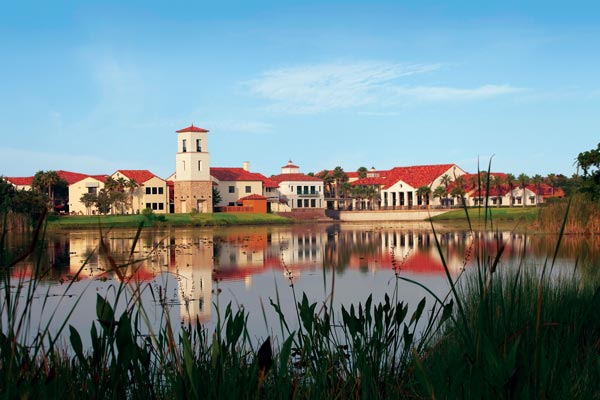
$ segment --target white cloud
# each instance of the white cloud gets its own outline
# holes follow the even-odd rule
[[[272,102],[270,106],[271,110],[293,113],[312,113],[370,105],[390,106],[411,101],[427,101],[472,100],[481,99],[518,92],[522,90],[508,85],[498,85],[488,84],[473,88],[458,88],[439,86],[418,86],[400,85],[398,81],[419,74],[434,71],[440,68],[441,64],[404,64],[370,61],[372,62],[318,64],[284,68],[267,71],[258,79],[248,82],[249,87],[252,92]]]
[[[437,69],[440,65],[402,64],[396,64],[381,62],[359,62],[361,63],[345,64],[336,63],[284,68],[265,72],[261,78],[249,82],[251,91],[274,102],[273,109],[296,113],[325,111],[332,109],[346,108],[368,104],[376,101],[380,91],[386,90],[385,85],[396,79]]]
[[[423,101],[461,101],[481,99],[519,92],[523,91],[523,89],[505,85],[484,85],[479,87],[468,89],[457,88],[437,86],[428,86],[406,87],[395,88],[394,91],[399,98],[409,99]]]

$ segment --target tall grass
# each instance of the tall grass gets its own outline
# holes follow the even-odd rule
[[[217,325],[210,333],[199,321],[188,323],[175,331],[168,304],[160,293],[150,292],[154,301],[162,307],[162,320],[157,329],[151,327],[141,300],[143,291],[153,289],[125,276],[124,271],[140,265],[134,255],[142,227],[141,223],[127,261],[116,262],[102,232],[98,250],[113,273],[120,277],[110,298],[96,294],[96,318],[89,328],[91,346],[84,349],[82,333],[69,324],[69,312],[57,331],[50,332],[49,325],[31,327],[33,295],[39,292],[38,281],[48,268],[40,263],[39,248],[44,236],[44,223],[40,220],[31,246],[24,254],[14,255],[2,244],[2,270],[2,299],[0,303],[0,393],[7,398],[232,398],[300,399],[345,398],[600,398],[600,318],[596,315],[600,305],[599,281],[582,281],[576,270],[567,278],[556,279],[553,257],[539,270],[529,265],[525,254],[519,266],[502,265],[503,243],[496,234],[493,244],[471,229],[471,242],[465,255],[464,272],[457,277],[451,275],[436,234],[435,238],[451,289],[447,297],[439,299],[428,288],[402,276],[401,265],[391,258],[396,278],[417,284],[434,299],[430,305],[424,299],[412,307],[398,299],[398,288],[376,305],[370,296],[355,307],[334,304],[334,281],[328,298],[321,303],[310,302],[305,294],[297,295],[290,273],[290,283],[295,305],[295,315],[284,315],[278,295],[263,312],[274,312],[279,318],[280,336],[255,340],[247,330],[249,314],[228,304],[222,314],[216,303]],[[15,283],[10,280],[10,270],[18,261],[26,259],[38,261],[33,279],[22,277]],[[480,210],[487,230],[493,234],[495,223],[486,206]],[[556,245],[555,258],[563,234]],[[42,307],[48,314],[56,312]]]
[[[565,234],[600,234],[600,204],[596,201],[591,200],[582,194],[575,194],[568,200],[554,201],[541,209],[537,221],[538,228],[547,231],[552,231],[556,232],[560,229],[563,219],[566,214],[567,207],[570,203],[568,216],[565,228]]]
[[[524,248],[519,265],[504,265],[501,257],[505,247],[494,228],[494,222],[486,204],[481,210],[485,218],[487,232],[496,238],[491,247],[486,235],[477,234],[471,229],[474,267],[461,276],[459,281],[452,285],[452,296],[457,305],[454,315],[424,354],[414,359],[421,372],[418,377],[420,385],[419,393],[424,397],[453,399],[458,398],[600,398],[600,319],[597,314],[600,309],[600,280],[581,279],[574,265],[571,274],[558,276],[554,267],[562,240],[572,221],[568,202],[563,212],[553,256],[542,265],[529,265]]]

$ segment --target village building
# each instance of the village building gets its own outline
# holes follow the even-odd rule
[[[215,167],[211,167],[211,177],[220,195],[220,202],[215,205],[219,211],[226,212],[256,212],[265,213],[271,210],[270,203],[273,197],[277,196],[276,191],[273,196],[272,189],[278,187],[277,183],[259,173],[250,172],[250,167],[249,162],[244,162],[242,168]]]
[[[436,165],[429,165],[402,167],[396,167],[389,170],[379,170],[371,169],[363,179],[351,175],[349,181],[352,187],[372,188],[367,198],[353,195],[351,209],[356,209],[358,204],[358,209],[374,209],[397,210],[419,208],[424,208],[428,206],[441,206],[443,200],[432,195],[435,188],[441,185],[445,185],[448,179],[453,179],[466,173],[457,164],[438,164]]]
[[[269,178],[278,184],[279,196],[279,201],[276,203],[272,203],[273,212],[288,212],[293,210],[320,209],[325,209],[323,185],[323,180],[316,177],[303,174],[299,172],[299,168],[291,160],[281,168],[281,174],[272,176]]]
[[[125,194],[125,207],[121,210],[113,210],[113,213],[128,213],[139,214],[143,209],[148,209],[155,213],[162,214],[169,212],[168,191],[168,187],[166,181],[147,170],[117,170],[111,176],[119,185],[118,190]]]
[[[213,211],[212,196],[213,184],[210,175],[210,155],[208,149],[208,130],[193,125],[177,131],[176,173],[173,177],[173,212],[178,213],[188,213],[194,210],[201,213],[209,213]]]

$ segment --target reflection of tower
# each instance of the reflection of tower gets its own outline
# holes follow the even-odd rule
[[[176,268],[175,272],[179,283],[178,291],[179,299],[181,306],[181,317],[183,321],[194,322],[198,319],[203,322],[208,321],[210,317],[212,282],[212,271],[214,267],[213,254],[213,240],[212,235],[209,237],[199,237],[175,239],[175,246],[170,250],[175,252]]]
[[[210,156],[207,145],[208,139],[208,130],[197,127],[193,125],[177,131],[178,136],[177,140],[176,169],[174,184],[174,201],[175,213],[188,213],[195,209],[199,212],[212,212],[212,185],[210,177]]]

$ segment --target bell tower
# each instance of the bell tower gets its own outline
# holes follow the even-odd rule
[[[176,131],[177,136],[176,171],[174,183],[174,201],[175,213],[188,213],[195,209],[199,212],[212,212],[212,184],[210,176],[210,155],[208,151],[208,130],[197,127],[193,125],[186,128]]]

